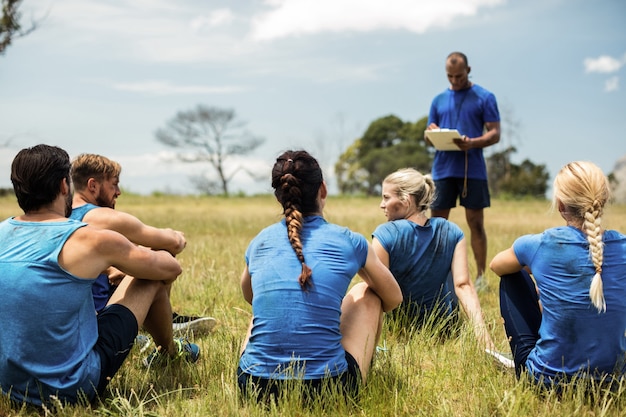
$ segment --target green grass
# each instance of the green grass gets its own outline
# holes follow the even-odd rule
[[[551,392],[541,393],[524,381],[517,381],[512,372],[500,369],[477,346],[471,330],[463,325],[459,337],[441,341],[433,331],[410,332],[387,321],[380,344],[388,349],[377,354],[368,382],[357,403],[343,401],[335,392],[329,392],[322,401],[314,401],[304,408],[301,403],[298,383],[293,385],[292,393],[269,407],[242,400],[237,389],[235,373],[241,343],[250,318],[250,307],[241,296],[239,277],[244,265],[243,253],[249,241],[264,227],[282,218],[280,208],[271,196],[243,198],[141,196],[123,195],[118,202],[118,209],[133,213],[146,223],[161,227],[169,227],[184,231],[188,241],[187,249],[179,256],[184,271],[174,286],[172,297],[173,308],[181,313],[211,315],[220,322],[212,334],[195,339],[202,349],[202,357],[195,366],[184,363],[170,365],[160,370],[144,370],[140,364],[142,355],[135,349],[109,387],[106,397],[92,407],[59,405],[54,409],[41,412],[25,407],[12,409],[6,397],[0,397],[0,415],[21,416],[48,415],[71,416],[271,416],[275,415],[306,416],[339,415],[374,416],[618,416],[626,414],[626,385],[613,392],[598,390],[592,393],[570,386],[559,396]],[[547,201],[494,201],[492,207],[486,211],[486,224],[489,241],[488,259],[509,246],[518,235],[537,232],[563,223],[556,214],[550,213]],[[329,221],[344,225],[369,237],[376,226],[385,220],[377,198],[349,198],[331,197],[324,212]],[[508,349],[498,309],[497,277],[489,272],[487,278],[490,285],[488,291],[480,296],[486,319],[498,348],[504,352]],[[612,206],[605,215],[606,227],[626,231],[626,206]],[[0,198],[0,219],[21,213],[12,197]],[[468,233],[462,209],[454,209],[451,218]],[[475,266],[470,254],[470,270],[474,276]]]

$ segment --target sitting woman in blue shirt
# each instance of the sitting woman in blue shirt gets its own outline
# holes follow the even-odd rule
[[[540,234],[522,236],[515,241],[512,247],[496,255],[489,266],[500,276],[500,304],[506,332],[509,338],[518,377],[526,370],[533,381],[549,386],[575,378],[605,380],[623,376],[626,370],[626,236],[614,230],[603,230],[601,221],[604,207],[610,196],[608,180],[599,167],[589,162],[572,162],[563,167],[555,178],[553,206],[558,209],[566,225],[549,229]]]
[[[325,220],[322,214],[327,196],[327,189],[318,162],[305,151],[287,151],[278,157],[272,171],[272,188],[285,216],[283,220],[264,229],[253,239],[245,253],[246,265],[241,278],[241,286],[245,300],[252,305],[252,319],[239,363],[238,384],[244,395],[257,394],[259,399],[280,393],[281,381],[299,378],[313,392],[319,391],[326,381],[334,380],[348,392],[354,393],[366,378],[381,328],[383,313],[396,307],[402,300],[400,289],[389,271],[376,256],[365,237]],[[364,281],[347,290],[353,278],[358,273]]]
[[[434,198],[435,186],[432,179],[411,168],[406,168],[397,171],[387,176],[382,185],[382,200],[380,206],[383,210],[389,222],[379,225],[374,232],[372,245],[379,258],[389,268],[399,284],[403,295],[403,303],[398,312],[417,324],[422,324],[436,315],[438,321],[443,321],[449,326],[455,319],[457,313],[456,298],[473,324],[476,337],[484,348],[493,350],[493,344],[485,325],[478,297],[469,276],[466,243],[463,233],[457,225],[443,218],[428,218],[426,212]],[[453,288],[449,288],[448,279],[451,273]]]

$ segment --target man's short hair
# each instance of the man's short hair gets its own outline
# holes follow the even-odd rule
[[[53,202],[60,192],[62,179],[66,179],[70,186],[70,158],[66,151],[56,146],[42,144],[23,149],[15,156],[11,166],[11,180],[20,208],[26,212],[37,210]]]
[[[458,59],[462,60],[466,67],[468,66],[468,59],[467,57],[464,53],[456,51],[451,53],[447,56],[447,60],[449,60],[451,64],[456,64]]]
[[[72,161],[71,168],[71,177],[76,190],[83,190],[87,185],[89,178],[93,178],[99,181],[104,181],[114,177],[119,177],[121,172],[121,165],[104,156],[95,154],[81,154]]]

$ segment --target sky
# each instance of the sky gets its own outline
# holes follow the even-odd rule
[[[472,81],[495,93],[502,118],[502,142],[485,150],[485,156],[515,145],[514,163],[527,159],[536,164],[545,164],[552,178],[566,162],[582,159],[594,161],[608,174],[626,151],[626,3],[622,0],[258,0],[132,0],[24,0],[21,7],[23,27],[33,20],[39,22],[36,30],[14,42],[0,57],[0,187],[10,187],[10,162],[20,149],[42,143],[63,147],[73,157],[83,152],[103,154],[123,164],[121,184],[124,190],[144,194],[159,191],[178,193],[195,192],[188,176],[212,172],[209,165],[175,163],[174,150],[158,142],[154,134],[180,111],[192,110],[199,104],[234,110],[248,131],[266,141],[250,155],[226,160],[229,173],[241,166],[263,178],[256,180],[238,170],[231,182],[231,191],[249,194],[270,192],[270,169],[277,155],[288,149],[306,149],[319,159],[332,192],[337,188],[332,169],[340,154],[361,135],[374,120],[392,114],[411,123],[427,115],[433,97],[448,88],[444,65],[447,54],[458,50],[468,55]]]

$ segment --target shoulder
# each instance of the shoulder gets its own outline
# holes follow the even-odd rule
[[[494,93],[478,84],[473,84],[471,88],[471,91],[480,96],[484,97],[491,96],[495,97]]]
[[[453,92],[448,88],[446,88],[446,89],[442,91],[435,96],[433,100],[433,102],[435,102],[444,98],[445,98],[451,94]]]
[[[91,225],[105,229],[111,229],[123,233],[130,227],[145,226],[138,218],[128,213],[107,207],[102,207],[96,206],[85,214],[83,218],[83,221]]]
[[[626,244],[626,235],[625,235],[618,231],[614,230],[605,230],[603,234],[603,240],[605,243],[617,241]]]
[[[429,219],[430,226],[436,231],[444,231],[449,233],[453,233],[462,237],[465,235],[462,230],[457,224],[450,221],[444,218],[434,217]]]

